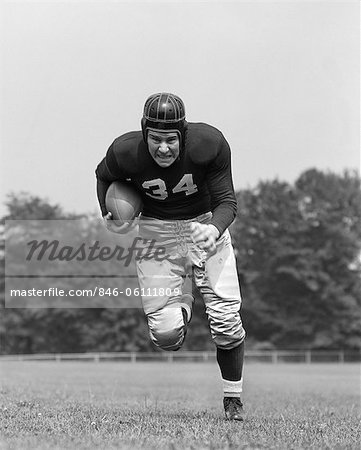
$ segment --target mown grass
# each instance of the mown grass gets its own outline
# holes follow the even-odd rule
[[[232,423],[224,420],[222,405],[222,391],[216,363],[141,363],[1,362],[1,431],[3,448],[16,449],[117,449],[121,448],[134,449],[260,449],[353,449],[360,448],[360,370],[356,364],[333,365],[271,364],[248,364],[245,369],[244,401],[248,417],[244,423]]]

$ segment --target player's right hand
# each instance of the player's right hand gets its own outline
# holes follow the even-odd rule
[[[106,228],[110,231],[114,233],[120,234],[124,234],[128,232],[131,228],[130,224],[127,222],[112,219],[112,214],[113,213],[109,212],[104,216],[103,217]]]
[[[196,222],[191,222],[190,227],[192,241],[200,247],[203,250],[210,253],[215,252],[216,248],[216,241],[220,234],[218,229],[214,225],[210,224],[203,224]]]

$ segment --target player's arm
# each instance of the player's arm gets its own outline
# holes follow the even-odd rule
[[[113,181],[126,179],[126,174],[120,168],[115,156],[114,149],[114,142],[108,150],[106,155],[96,168],[97,190],[97,194],[102,216],[104,220],[106,228],[110,231],[121,234],[127,231],[129,227],[127,224],[120,225],[113,221],[111,213],[107,211],[105,200],[107,191],[110,185]]]
[[[213,216],[210,224],[203,224],[195,222],[191,224],[192,239],[196,243],[204,250],[208,252],[214,251],[216,247],[216,242],[219,237],[232,222],[236,214],[237,204],[234,192],[231,171],[231,162],[229,145],[226,140],[222,137],[215,158],[208,163],[206,179],[208,188],[211,198],[211,208]]]
[[[96,176],[97,184],[97,195],[99,204],[103,218],[108,212],[106,206],[105,200],[107,191],[111,183],[117,180],[121,180],[126,178],[117,161],[115,156],[114,149],[114,142],[109,148],[106,155],[98,165],[95,172]]]
[[[219,145],[217,155],[209,164],[207,168],[207,184],[211,199],[211,208],[213,216],[211,222],[214,227],[218,229],[220,235],[230,226],[236,216],[237,208],[237,202],[234,190],[231,169],[231,155],[230,148],[226,140],[223,137]]]

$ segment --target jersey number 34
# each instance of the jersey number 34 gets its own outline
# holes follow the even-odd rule
[[[161,178],[155,179],[143,182],[142,187],[146,190],[146,194],[152,198],[160,200],[164,200],[168,197],[168,193],[165,182]],[[190,195],[198,191],[197,185],[193,181],[192,174],[184,174],[182,178],[172,190],[172,193],[176,193],[185,192],[185,195]]]

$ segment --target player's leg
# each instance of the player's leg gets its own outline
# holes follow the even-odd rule
[[[157,241],[151,238],[158,236],[157,229],[160,225],[155,221],[149,221],[142,225],[143,235],[147,236],[150,251],[146,252],[146,256],[137,261],[137,272],[142,295],[142,300],[144,311],[147,317],[150,335],[154,344],[165,350],[178,350],[183,343],[187,330],[187,325],[191,317],[193,301],[194,301],[189,283],[190,278],[186,271],[186,259],[176,253],[176,247],[173,243],[172,228],[167,234],[165,225],[161,227],[162,235]],[[155,256],[160,253],[165,254],[166,257],[160,259]],[[166,251],[159,252],[159,248]]]
[[[243,405],[241,401],[241,397],[243,385],[243,372],[244,350],[244,340],[242,343],[231,349],[224,349],[217,347],[217,361],[222,375],[224,396],[224,406],[226,418],[232,420],[238,420],[242,421],[244,416],[243,411]]]
[[[142,294],[142,300],[143,308],[147,318],[150,336],[154,344],[165,350],[176,350],[180,348],[185,338],[185,323],[180,303],[182,283],[183,281],[181,275],[177,275],[174,270],[176,268],[173,262],[168,260],[158,261],[151,259],[143,259],[137,262],[137,268],[139,284]]]
[[[186,334],[186,330],[185,317],[182,309],[178,306],[175,305],[171,306],[167,306],[157,311],[147,314],[148,325],[150,338],[155,345],[166,351],[176,351],[180,349],[184,341]]]
[[[219,365],[222,377],[224,394],[224,405],[227,418],[237,420],[243,420],[243,413],[242,404],[240,399],[242,391],[243,376],[244,341],[245,335],[240,314],[241,299],[234,254],[228,231],[218,240],[216,253],[202,261],[202,258],[195,262],[195,281],[203,296],[209,321],[212,336],[217,348],[217,361]]]

